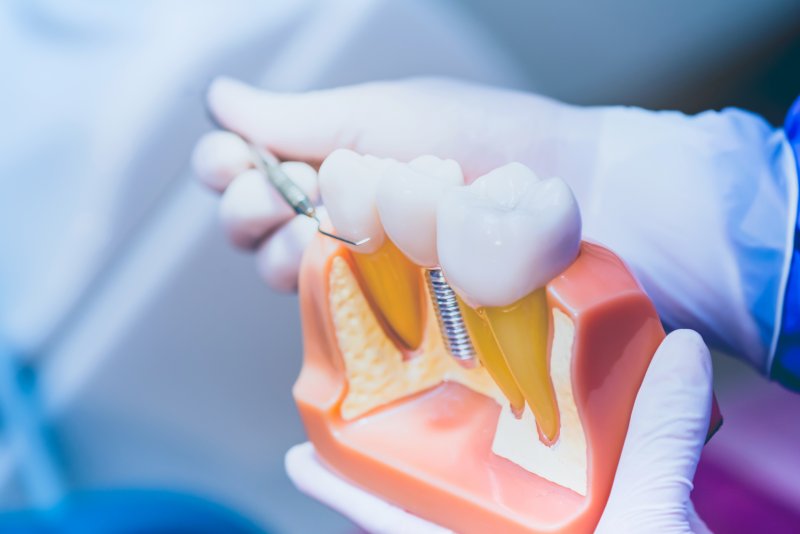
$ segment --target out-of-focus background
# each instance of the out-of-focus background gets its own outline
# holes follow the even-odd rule
[[[0,135],[0,339],[8,354],[0,366],[0,510],[22,509],[46,502],[54,491],[130,487],[162,488],[189,492],[224,504],[274,532],[350,532],[352,524],[294,490],[283,471],[283,453],[305,437],[290,394],[303,355],[296,297],[271,293],[260,281],[249,257],[230,248],[216,219],[217,199],[194,182],[188,163],[194,141],[211,126],[204,114],[203,93],[212,76],[225,73],[272,89],[299,90],[408,75],[447,75],[535,91],[580,104],[628,104],[693,111],[737,105],[763,114],[777,126],[800,89],[800,4],[795,0],[674,0],[670,2],[483,0],[272,0],[147,1],[9,0],[0,6],[0,103],[4,120]],[[772,533],[800,517],[800,398],[758,377],[741,363],[716,355],[716,387],[726,424],[705,450],[693,496],[700,512],[718,531],[734,531],[755,518]],[[56,483],[29,466],[45,456],[59,476]],[[51,437],[41,452],[30,439],[40,427]]]

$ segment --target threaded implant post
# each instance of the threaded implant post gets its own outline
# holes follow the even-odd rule
[[[465,368],[473,368],[476,364],[476,355],[454,291],[447,282],[441,269],[426,269],[426,278],[433,305],[438,321],[445,346],[453,358]]]

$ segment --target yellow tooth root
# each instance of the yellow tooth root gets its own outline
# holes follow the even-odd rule
[[[514,379],[535,416],[540,432],[548,443],[553,444],[557,437],[559,426],[559,417],[553,388],[549,373],[547,353],[548,327],[548,313],[545,289],[542,288],[508,306],[480,308],[479,312],[486,318]]]
[[[376,315],[393,336],[405,349],[416,350],[420,345],[424,332],[427,304],[423,287],[424,282],[421,268],[411,262],[390,240],[386,239],[383,245],[375,252],[367,254],[350,252],[358,275],[364,287],[366,295]]]
[[[502,392],[509,402],[512,410],[517,416],[521,416],[525,403],[525,399],[516,382],[494,337],[489,323],[472,308],[459,298],[458,300],[460,309],[475,350],[479,360]]]

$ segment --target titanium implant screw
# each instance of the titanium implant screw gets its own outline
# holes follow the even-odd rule
[[[426,269],[426,279],[444,343],[446,348],[459,364],[466,368],[474,368],[476,364],[476,355],[468,331],[464,322],[454,290],[450,287],[440,269]]]

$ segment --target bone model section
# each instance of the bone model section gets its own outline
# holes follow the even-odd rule
[[[437,211],[437,251],[442,268],[449,282],[460,296],[488,325],[489,329],[470,329],[479,346],[490,332],[501,350],[503,359],[534,416],[543,442],[551,445],[558,439],[559,413],[549,371],[547,347],[549,322],[545,285],[575,261],[580,246],[581,222],[577,203],[567,184],[558,178],[540,179],[524,165],[511,163],[480,177],[471,185],[448,190],[443,196]]]
[[[376,315],[400,346],[411,351],[418,349],[423,337],[426,308],[421,270],[402,254],[384,232],[375,204],[376,193],[380,178],[386,169],[397,162],[358,154],[348,150],[336,150],[324,161],[319,172],[320,191],[333,225],[341,236],[357,242],[363,239],[370,239],[358,247],[349,246],[355,270]]]
[[[531,411],[526,409],[521,417],[509,408],[495,378],[488,373],[486,367],[464,369],[449,356],[436,332],[437,326],[429,312],[424,340],[416,357],[406,360],[377,322],[351,270],[350,264],[338,255],[331,258],[328,276],[328,303],[337,345],[343,361],[347,387],[340,405],[341,418],[348,422],[379,414],[381,409],[400,405],[444,383],[457,383],[492,400],[502,408],[496,420],[496,428],[491,424],[484,431],[494,428],[491,449],[493,453],[532,473],[583,495],[587,492],[587,459],[586,440],[573,392],[571,370],[574,353],[572,349],[575,330],[573,323],[565,314],[553,307],[553,351],[551,373],[561,415],[562,426],[557,447],[548,447],[539,440]],[[437,409],[443,413],[458,412],[446,399]],[[472,414],[464,413],[458,416],[467,420]],[[468,306],[466,314],[476,314]],[[427,416],[436,419],[431,412]]]

